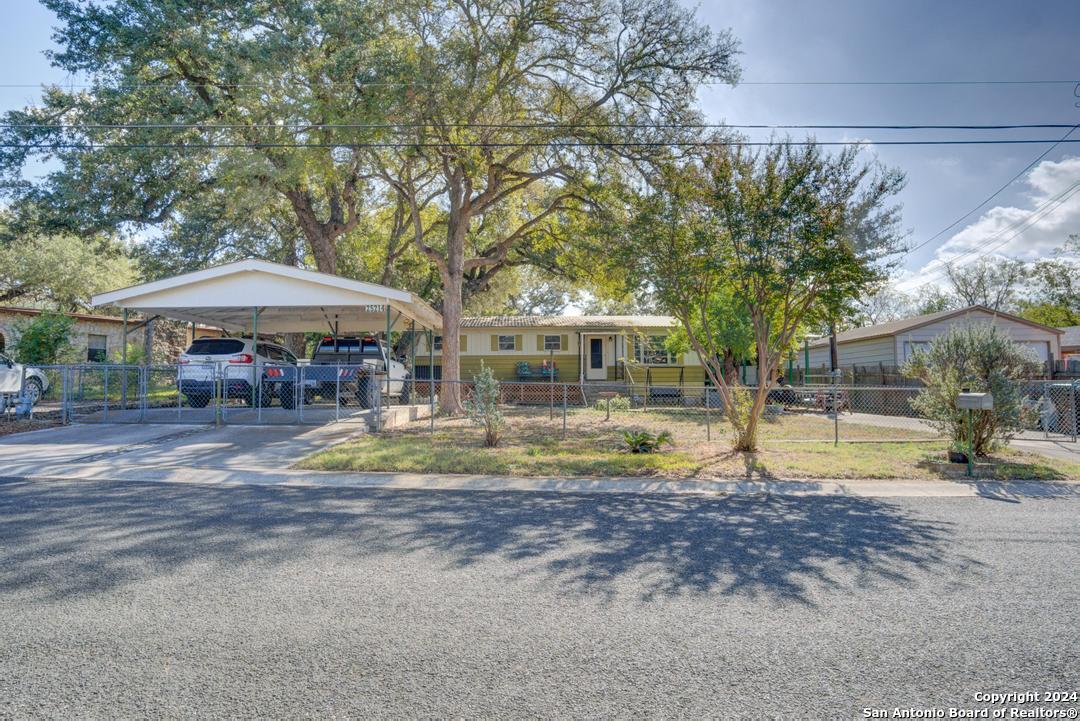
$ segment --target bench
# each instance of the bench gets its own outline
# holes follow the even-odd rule
[[[518,381],[552,380],[558,378],[558,369],[553,364],[549,366],[548,361],[544,361],[539,368],[533,369],[528,362],[522,361],[517,364],[516,371]]]

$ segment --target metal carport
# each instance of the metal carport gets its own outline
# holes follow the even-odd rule
[[[390,332],[407,324],[414,333],[418,328],[431,333],[443,325],[440,314],[412,292],[261,260],[248,259],[96,295],[92,300],[93,306],[110,306],[123,309],[126,320],[129,311],[218,327],[234,335],[279,334],[297,332],[318,332],[344,335],[383,330],[389,339]]]

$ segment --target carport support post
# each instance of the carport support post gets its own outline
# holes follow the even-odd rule
[[[434,359],[433,345],[434,331],[429,328],[427,336],[427,343],[429,351],[429,363],[428,367],[429,371],[429,385],[428,383],[430,409],[429,414],[429,420],[430,432],[434,434],[435,414],[435,399],[434,370],[433,357]]]
[[[415,403],[415,360],[416,348],[415,319],[410,319],[410,347],[409,394],[410,403]]]
[[[385,354],[386,390],[387,406],[389,406],[390,384],[391,356],[392,351],[390,338],[391,328],[391,307],[389,299],[386,299],[386,319],[385,342],[386,345]]]
[[[123,309],[123,334],[121,354],[122,378],[121,406],[126,410],[127,404],[127,343],[128,331],[129,313],[128,309]]]
[[[257,392],[260,376],[258,365],[258,328],[259,308],[253,308],[252,324],[253,352],[253,375],[251,381],[251,404],[252,408],[258,408]],[[303,390],[301,387],[301,395]]]

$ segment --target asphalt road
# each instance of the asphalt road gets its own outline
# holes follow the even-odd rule
[[[864,707],[979,707],[975,692],[1080,690],[1080,502],[1066,499],[879,499],[836,497],[700,497],[389,491],[326,488],[222,487],[130,483],[0,481],[0,717],[592,716],[859,717]]]

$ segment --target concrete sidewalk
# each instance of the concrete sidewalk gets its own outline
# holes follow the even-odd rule
[[[256,485],[265,486],[365,488],[410,490],[453,491],[606,493],[683,494],[727,495],[732,494],[770,494],[786,496],[932,497],[987,497],[1001,499],[1063,497],[1080,498],[1080,483],[1020,481],[874,480],[803,480],[795,479],[745,480],[671,480],[627,477],[599,478],[525,477],[513,476],[360,472],[327,472],[291,469],[192,466],[142,465],[104,461],[99,463],[67,464],[49,464],[32,473],[0,473],[0,477],[51,480],[123,481],[228,486]]]

